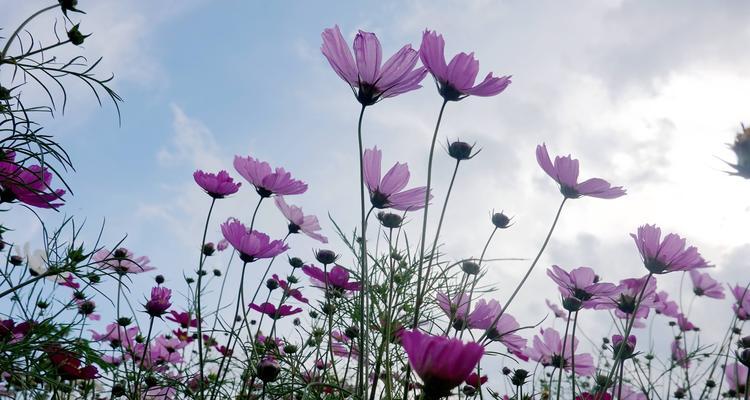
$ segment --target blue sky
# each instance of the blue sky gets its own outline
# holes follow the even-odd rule
[[[489,229],[489,210],[502,209],[516,217],[516,225],[499,237],[489,251],[492,257],[532,257],[560,201],[554,183],[535,165],[534,146],[545,141],[551,152],[581,158],[582,178],[600,176],[627,188],[630,195],[614,201],[583,199],[570,202],[553,243],[515,311],[522,324],[533,323],[546,309],[534,294],[554,288],[540,270],[553,262],[568,268],[590,264],[611,281],[642,273],[629,233],[647,221],[684,235],[717,265],[716,276],[731,282],[747,277],[750,184],[725,175],[718,157],[730,158],[725,145],[748,116],[750,54],[746,50],[750,30],[744,22],[750,4],[742,2],[676,2],[591,1],[569,6],[558,2],[486,1],[282,2],[130,1],[80,1],[87,14],[72,16],[85,32],[95,32],[82,48],[87,55],[104,55],[101,73],[115,72],[115,88],[124,97],[122,127],[109,103],[101,111],[83,89],[76,90],[68,110],[47,125],[72,155],[78,172],[66,176],[75,192],[61,212],[87,220],[92,236],[103,217],[107,219],[106,239],[113,242],[128,233],[127,245],[138,254],[148,254],[165,275],[175,278],[193,266],[208,199],[191,181],[194,168],[230,169],[233,154],[251,155],[287,169],[310,184],[309,192],[290,201],[320,216],[329,238],[335,236],[325,214],[329,212],[344,226],[353,227],[357,220],[356,117],[358,106],[345,83],[333,73],[319,51],[321,30],[338,23],[349,40],[358,28],[376,32],[388,55],[407,42],[417,47],[425,26],[445,34],[448,54],[475,50],[483,73],[512,74],[514,82],[506,92],[491,99],[471,98],[449,106],[440,136],[475,141],[485,150],[461,171],[454,200],[447,216],[446,249],[455,259],[477,255]],[[384,166],[397,161],[409,162],[414,182],[424,182],[428,142],[440,102],[429,77],[422,90],[384,101],[368,110],[365,123],[365,144],[384,148]],[[248,190],[222,203],[209,237],[218,240],[218,222],[232,215],[247,221],[256,195]],[[525,270],[526,262],[493,265],[489,274],[503,300]],[[7,27],[46,2],[1,0],[7,12],[0,16],[0,26]],[[279,238],[286,230],[278,214],[268,203],[260,218],[260,228]],[[452,162],[441,153],[436,162],[436,197],[442,200]],[[292,254],[310,258],[314,241],[295,237]],[[662,285],[677,288],[679,277],[667,277]],[[38,230],[17,237],[37,243]],[[50,13],[37,27],[47,27],[58,14]],[[35,225],[27,215],[18,224]],[[698,314],[698,325],[711,319]]]

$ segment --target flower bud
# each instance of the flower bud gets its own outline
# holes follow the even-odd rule
[[[257,375],[259,379],[265,383],[272,382],[276,380],[281,370],[279,363],[275,359],[268,357],[263,360],[258,364],[257,369]]]
[[[304,264],[302,260],[300,258],[296,257],[293,257],[289,259],[289,264],[294,268],[301,268]]]
[[[463,394],[468,397],[473,396],[476,394],[476,388],[473,388],[475,387],[469,385],[465,385],[462,389]]]
[[[24,261],[23,258],[23,257],[16,255],[12,255],[9,259],[10,264],[15,265],[13,266],[18,266],[22,265]]]
[[[158,284],[163,284],[165,281],[165,279],[163,275],[157,275],[155,278],[155,282]]]
[[[516,386],[520,386],[524,385],[529,374],[527,370],[521,369],[516,369],[511,379],[512,384]]]
[[[219,277],[222,275],[221,271],[219,269],[215,269],[212,271],[214,276]]]
[[[510,368],[506,367],[503,367],[502,370],[501,369],[503,375],[508,375],[512,372]]]
[[[0,101],[10,100],[11,98],[11,94],[10,90],[2,86],[0,86]]]
[[[324,249],[322,250],[318,250],[315,254],[316,260],[325,265],[334,263],[338,257],[334,251]]]
[[[284,353],[291,354],[293,354],[297,352],[298,351],[298,347],[294,345],[290,344],[288,344],[283,347],[283,349]]]
[[[393,213],[389,213],[381,211],[376,215],[378,219],[385,228],[394,229],[398,228],[403,224],[403,219],[400,215]]]
[[[498,212],[500,213],[493,213],[491,220],[494,226],[500,229],[505,229],[509,227],[510,225],[510,221],[511,219],[502,212]]]
[[[119,325],[125,327],[129,326],[132,322],[131,318],[125,317],[121,317],[117,319],[118,326]]]
[[[278,288],[279,286],[279,282],[273,279],[268,279],[266,282],[266,287],[270,290],[272,291]]]
[[[745,128],[743,124],[741,132],[737,134],[734,142],[730,147],[735,152],[737,159],[737,164],[728,164],[736,170],[731,173],[733,174],[750,180],[750,128]]]
[[[350,339],[354,339],[358,337],[359,335],[359,330],[360,329],[355,326],[350,326],[346,328],[344,332],[345,336],[349,338]]]
[[[742,348],[750,348],[750,336],[746,336],[742,338],[739,343]]]
[[[77,45],[82,45],[87,37],[91,36],[91,34],[85,35],[80,32],[79,27],[80,24],[75,24],[67,33],[68,38],[72,44]]]
[[[466,274],[471,275],[476,275],[478,274],[480,270],[480,266],[476,263],[471,261],[464,261],[461,266],[462,269]]]
[[[215,245],[211,242],[207,242],[209,243],[205,243],[202,249],[202,253],[206,256],[211,256],[214,254],[216,250]]]
[[[473,154],[472,153],[474,145],[469,145],[468,143],[458,140],[448,143],[448,154],[453,158],[459,161],[466,160],[473,158],[478,152]]]
[[[579,299],[571,296],[572,297],[567,297],[563,299],[562,304],[564,309],[570,312],[575,312],[579,311],[582,307],[583,306],[583,302]]]

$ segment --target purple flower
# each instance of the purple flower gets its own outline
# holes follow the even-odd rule
[[[225,251],[229,244],[227,240],[225,239],[221,239],[217,244],[217,250],[220,251]]]
[[[474,57],[473,53],[467,54],[463,52],[455,55],[447,65],[444,52],[445,43],[442,36],[433,31],[425,30],[420,48],[420,57],[423,64],[434,77],[440,94],[447,101],[458,101],[470,95],[481,96],[494,96],[504,91],[511,82],[510,76],[494,77],[491,71],[480,84],[474,85],[479,71],[479,62]]]
[[[750,290],[746,287],[736,285],[733,287],[729,287],[735,299],[735,303],[733,305],[733,309],[739,320],[745,321],[750,319]]]
[[[305,303],[309,303],[309,300],[302,295],[301,291],[295,288],[291,288],[290,284],[286,281],[279,278],[278,274],[273,274],[272,279],[277,282],[277,283],[282,289],[287,296],[294,298],[299,301]]]
[[[564,298],[574,297],[581,301],[584,308],[593,308],[601,299],[613,295],[617,290],[615,285],[610,283],[600,283],[599,278],[590,267],[581,267],[573,269],[569,273],[554,264],[550,269],[547,270],[547,274],[558,286],[560,292]]]
[[[62,197],[66,192],[61,189],[52,190],[50,186],[52,178],[52,174],[44,167],[37,165],[33,165],[29,167],[21,166],[14,163],[15,156],[15,152],[9,151],[4,153],[4,157],[0,163],[0,201],[5,202],[11,202],[17,200],[31,206],[42,208],[51,208],[56,209],[64,204]]]
[[[687,271],[699,268],[705,268],[710,267],[706,260],[700,255],[696,247],[692,246],[686,248],[686,240],[675,234],[671,233],[667,235],[661,241],[661,229],[655,226],[647,224],[638,228],[637,234],[631,234],[642,257],[645,267],[651,272],[655,274],[662,274],[675,271]]]
[[[556,156],[553,165],[549,155],[545,144],[537,146],[536,153],[537,162],[543,170],[559,184],[561,193],[567,198],[574,199],[583,196],[587,196],[606,199],[612,199],[620,197],[627,193],[622,187],[612,187],[610,183],[600,178],[592,178],[578,184],[579,166],[579,161],[573,158],[569,155],[564,157]]]
[[[253,303],[248,306],[252,309],[267,315],[274,319],[278,319],[285,316],[293,315],[304,311],[300,308],[294,308],[289,305],[282,305],[278,308],[271,303],[265,302],[259,305]]]
[[[183,329],[187,329],[190,327],[197,327],[199,322],[197,318],[192,318],[191,313],[187,312],[177,312],[173,310],[170,312],[171,316],[167,316],[166,319],[170,320],[179,324]]]
[[[325,29],[321,35],[323,40],[321,50],[338,76],[348,83],[352,89],[358,101],[364,106],[372,105],[384,98],[393,97],[420,88],[420,84],[427,72],[424,67],[414,68],[419,57],[417,52],[408,44],[404,46],[381,66],[382,52],[380,42],[374,33],[359,31],[355,37],[353,46],[354,58],[338,26],[331,28]]]
[[[314,286],[321,288],[329,288],[341,293],[345,293],[348,291],[357,291],[361,290],[361,282],[349,282],[349,273],[347,269],[338,265],[334,265],[330,271],[326,272],[315,266],[311,265],[309,266],[303,266],[302,271],[311,278]]]
[[[92,334],[92,340],[99,342],[106,341],[113,347],[119,347],[121,346],[127,349],[131,348],[135,343],[135,339],[138,334],[139,329],[136,325],[129,328],[125,328],[115,323],[107,325],[105,333],[100,333],[90,330]]]
[[[668,293],[664,291],[659,291],[661,292],[656,293],[654,299],[654,311],[658,314],[662,314],[666,316],[672,317],[676,317],[679,313],[678,307],[677,303],[668,299]]]
[[[750,388],[746,387],[746,378],[748,375],[748,368],[740,363],[732,362],[734,363],[728,364],[724,367],[726,381],[730,390],[731,390],[738,394],[744,394]]]
[[[626,318],[635,313],[636,318],[647,318],[650,308],[654,307],[655,303],[656,289],[656,279],[647,275],[640,278],[632,278],[621,280],[611,301],[602,301],[594,307],[597,309],[615,309],[615,314],[621,318]],[[639,304],[638,302],[642,291],[643,294]]]
[[[236,219],[231,218],[221,225],[222,232],[225,238],[240,254],[240,259],[245,262],[252,262],[258,259],[267,258],[273,258],[287,250],[289,247],[280,240],[271,241],[269,237],[265,234],[254,230],[249,230],[246,226]]]
[[[635,335],[630,335],[628,336],[627,340],[624,340],[624,336],[617,334],[612,336],[612,340],[613,352],[616,357],[618,356],[622,359],[630,358],[632,356],[635,349],[637,340]]]
[[[477,301],[474,309],[468,317],[468,327],[475,329],[483,329],[487,331],[487,337],[492,340],[501,342],[507,347],[510,352],[515,354],[520,357],[524,358],[522,351],[526,346],[526,339],[514,333],[520,329],[520,326],[514,317],[509,314],[503,313],[498,320],[497,318],[502,311],[502,307],[498,301],[493,299],[488,302],[483,299]],[[497,320],[495,325],[491,324]]]
[[[104,268],[111,269],[121,275],[128,274],[135,274],[149,271],[157,269],[149,264],[150,259],[146,256],[135,257],[133,252],[126,248],[122,247],[111,252],[105,248],[98,251],[93,255],[93,259]]]
[[[710,277],[709,273],[702,273],[696,270],[692,270],[689,272],[693,285],[693,290],[696,296],[704,296],[717,299],[725,299],[724,287],[717,281]]]
[[[450,299],[448,295],[439,291],[436,295],[436,300],[438,305],[448,317],[454,321],[454,327],[462,328],[468,317],[470,310],[470,296],[466,293],[459,293],[455,295],[453,299]]]
[[[308,236],[323,243],[327,243],[329,239],[317,232],[321,230],[320,225],[316,216],[310,215],[304,215],[302,209],[293,205],[291,206],[287,204],[282,196],[277,196],[275,199],[275,204],[287,220],[290,222],[288,228],[290,233],[297,233],[301,231]]]
[[[676,318],[677,318],[677,324],[681,332],[685,332],[694,330],[696,327],[695,325],[691,323],[683,313],[679,313]]]
[[[210,197],[218,199],[236,193],[241,185],[239,182],[235,183],[233,179],[225,170],[221,170],[218,174],[211,173],[207,173],[201,170],[196,170],[193,175],[195,181]]]
[[[304,193],[307,189],[307,185],[303,182],[291,178],[291,174],[282,168],[277,168],[273,171],[268,163],[257,160],[249,156],[245,157],[235,156],[233,164],[238,173],[255,187],[257,193],[262,197],[269,197],[272,195],[292,195]]]
[[[380,150],[375,147],[371,149],[366,149],[363,157],[365,182],[368,189],[373,207],[381,209],[391,208],[403,211],[411,211],[423,208],[425,204],[426,187],[420,187],[404,190],[410,178],[409,168],[407,164],[396,163],[381,179],[381,162],[382,154]]]
[[[527,353],[531,359],[539,362],[544,366],[552,366],[556,368],[562,368],[570,372],[572,365],[572,356],[577,348],[578,344],[578,339],[568,335],[565,342],[565,350],[563,353],[563,342],[559,332],[551,328],[541,329],[541,336],[535,336],[532,347],[527,350]],[[575,354],[575,373],[582,375],[592,375],[595,371],[594,362],[593,357],[589,354]]]
[[[686,350],[682,348],[680,340],[674,340],[671,345],[671,358],[674,363],[684,368],[688,368],[690,363],[689,360],[688,355]]]
[[[464,343],[459,339],[451,339],[444,336],[434,336],[422,333],[416,330],[402,332],[400,336],[402,345],[407,354],[412,367],[422,380],[424,384],[425,399],[436,399],[449,395],[451,390],[463,382],[474,370],[484,352],[484,347],[474,342]]]
[[[146,312],[152,317],[161,317],[168,310],[171,305],[171,290],[164,287],[158,286],[153,288],[152,289],[150,298],[145,305]]]

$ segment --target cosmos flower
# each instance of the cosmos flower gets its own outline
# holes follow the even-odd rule
[[[224,170],[219,171],[217,174],[211,173],[207,173],[201,170],[196,170],[193,175],[195,181],[210,197],[217,199],[223,198],[237,192],[242,184],[238,182],[236,184],[232,177]]]
[[[554,264],[550,269],[547,270],[547,275],[556,283],[563,298],[574,297],[582,302],[583,308],[593,308],[602,298],[606,298],[613,295],[617,290],[615,284],[599,282],[599,278],[590,267],[582,267],[576,268],[568,272]]]
[[[161,317],[171,306],[171,290],[164,287],[159,286],[152,288],[150,298],[145,305],[146,312],[152,317]]]
[[[123,247],[111,252],[106,249],[102,249],[93,254],[93,260],[104,268],[113,270],[117,273],[122,275],[129,274],[135,274],[149,271],[157,269],[149,264],[150,259],[146,256],[135,257],[133,252]]]
[[[474,372],[468,376],[465,380],[465,383],[475,388],[477,388],[488,381],[488,377],[485,375],[481,376]]]
[[[349,279],[350,275],[348,270],[342,266],[336,265],[333,266],[330,271],[326,272],[313,265],[306,266],[302,266],[302,271],[311,278],[314,286],[325,289],[327,285],[328,288],[341,293],[345,293],[349,291],[357,291],[361,290],[361,282],[350,282]]]
[[[3,157],[0,163],[0,202],[12,202],[16,200],[31,206],[39,208],[49,208],[56,209],[64,204],[62,197],[66,192],[61,189],[52,190],[50,186],[51,185],[52,175],[47,168],[38,165],[34,165],[27,167],[14,164],[15,152],[11,151],[3,152]]]
[[[658,274],[662,274],[677,271],[687,271],[699,268],[711,267],[699,253],[696,247],[692,246],[686,248],[686,240],[675,234],[671,233],[667,235],[661,241],[661,229],[655,226],[646,224],[638,228],[636,234],[631,234],[642,257],[644,265],[651,273]]]
[[[474,84],[479,71],[479,62],[474,57],[473,53],[467,54],[463,52],[455,55],[447,65],[444,52],[445,43],[443,37],[435,31],[424,30],[420,51],[420,57],[423,64],[434,77],[440,94],[447,101],[458,101],[470,95],[479,96],[494,96],[504,91],[511,82],[510,76],[494,77],[491,71],[480,84]]]
[[[595,307],[597,309],[615,309],[615,314],[619,317],[628,320],[633,313],[637,319],[646,318],[649,314],[649,310],[655,306],[656,286],[656,279],[647,275],[640,278],[632,278],[621,280],[614,295],[610,301],[603,301],[598,303]],[[642,298],[638,301],[643,292]]]
[[[92,340],[99,342],[107,341],[112,347],[119,347],[121,346],[127,349],[131,348],[135,343],[135,339],[139,332],[139,328],[135,325],[128,328],[121,326],[115,322],[106,326],[104,333],[99,333],[93,330],[89,330],[92,334]]]
[[[735,302],[732,307],[739,320],[745,321],[750,319],[750,290],[745,286],[736,285],[733,287],[729,286],[734,298],[735,298]]]
[[[220,226],[225,239],[240,253],[240,259],[245,262],[251,262],[265,258],[272,258],[286,251],[289,247],[280,240],[271,241],[269,237],[265,234],[254,230],[250,230],[243,224],[234,218],[230,218]]]
[[[673,362],[683,368],[688,368],[690,363],[688,356],[687,351],[683,349],[680,340],[674,340],[671,345],[671,358]]]
[[[179,312],[172,310],[170,312],[171,316],[167,316],[166,319],[178,323],[183,329],[187,329],[190,327],[197,327],[199,321],[191,317],[191,313],[187,312]]]
[[[578,344],[578,339],[568,335],[565,342],[565,350],[563,355],[563,342],[559,332],[551,328],[541,329],[541,336],[534,336],[532,347],[527,349],[527,353],[530,358],[541,363],[544,366],[553,366],[556,368],[562,368],[569,372],[571,371],[573,355],[577,348]],[[595,371],[594,360],[590,354],[575,354],[575,373],[588,376],[592,375]]]
[[[324,236],[318,233],[321,229],[319,222],[316,216],[312,215],[304,215],[302,209],[293,205],[288,205],[282,196],[277,196],[274,200],[277,207],[289,222],[288,228],[290,233],[299,233],[300,231],[310,237],[323,243],[328,243],[328,239]]]
[[[566,318],[567,316],[567,312],[566,312],[558,306],[547,299],[545,299],[545,302],[548,307],[553,313],[556,319],[557,318]]]
[[[357,99],[363,106],[369,106],[385,98],[393,97],[420,88],[420,84],[427,72],[424,67],[415,68],[419,55],[409,44],[405,45],[381,66],[382,52],[380,42],[374,33],[360,31],[356,34],[353,46],[354,58],[338,26],[324,30],[321,35],[323,40],[321,51],[339,77],[349,84]]]
[[[737,134],[734,143],[729,146],[735,153],[737,160],[737,164],[726,163],[736,171],[729,172],[730,174],[742,177],[750,180],[750,128],[743,126],[742,127],[742,131]]]
[[[695,330],[696,326],[690,322],[687,318],[683,313],[679,313],[677,317],[677,324],[681,332],[685,332]]]
[[[300,308],[294,308],[289,305],[282,305],[278,308],[270,302],[265,302],[259,305],[253,303],[248,306],[252,309],[267,315],[274,319],[279,319],[286,316],[293,315],[304,311]]]
[[[691,280],[693,284],[693,291],[698,296],[703,296],[718,299],[725,299],[724,287],[717,281],[710,277],[709,273],[702,273],[696,270],[689,271]]]
[[[561,193],[567,198],[573,199],[585,196],[607,199],[612,199],[620,197],[627,193],[622,187],[612,187],[610,183],[600,178],[592,178],[578,184],[579,168],[579,160],[573,159],[570,155],[562,157],[557,156],[553,164],[549,155],[545,144],[537,146],[536,153],[537,162],[544,171],[559,184]]]
[[[245,157],[235,156],[233,164],[239,174],[255,187],[257,193],[262,197],[269,197],[273,195],[292,195],[304,193],[307,189],[307,185],[303,182],[291,178],[291,174],[282,168],[276,168],[274,171],[267,162],[262,162],[249,156]]]
[[[274,280],[284,292],[288,296],[294,298],[299,301],[303,303],[309,303],[308,299],[304,297],[299,289],[293,288],[291,286],[287,281],[280,278],[277,274],[272,274],[272,280]]]
[[[396,163],[381,179],[381,162],[382,154],[380,150],[375,147],[371,149],[366,149],[363,157],[365,182],[368,189],[373,207],[381,209],[388,208],[404,211],[412,211],[424,208],[425,204],[426,187],[419,187],[403,190],[409,182],[410,174],[407,164]]]
[[[523,359],[527,358],[522,352],[528,340],[514,333],[520,329],[520,326],[514,317],[507,313],[502,313],[502,307],[498,301],[493,299],[487,301],[484,299],[479,299],[475,304],[474,309],[468,317],[468,324],[469,328],[486,330],[489,339],[503,343],[507,347],[510,352]]]
[[[734,363],[728,364],[724,367],[725,375],[725,379],[730,390],[731,390],[738,394],[744,394],[746,390],[750,390],[750,388],[746,388],[746,378],[748,375],[748,367],[736,362],[732,362]]]
[[[424,383],[423,388],[426,399],[432,400],[449,395],[451,390],[466,380],[474,370],[484,352],[484,347],[474,342],[465,343],[458,339],[453,339],[442,336],[434,336],[422,333],[416,330],[402,332],[400,337],[402,345],[408,356],[411,366]]]
[[[654,299],[654,311],[658,314],[662,314],[669,317],[676,317],[679,313],[679,309],[677,303],[673,301],[669,300],[667,291],[661,291],[656,293]]]
[[[468,318],[470,310],[470,298],[468,294],[462,292],[455,295],[453,299],[450,299],[448,295],[441,292],[437,292],[436,297],[436,301],[438,305],[448,317],[454,321],[454,326],[462,327]]]

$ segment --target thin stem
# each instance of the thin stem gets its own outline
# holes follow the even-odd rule
[[[443,114],[448,101],[444,100],[441,106],[432,138],[428,161],[426,190],[425,195],[425,201],[423,213],[422,230],[420,244],[420,256],[418,268],[417,280],[415,312],[413,324],[414,329],[418,325],[420,310],[423,299],[422,281],[423,277],[423,266],[425,254],[425,248],[427,229],[427,223],[431,185],[432,173],[432,167],[436,140],[442,119]]]
[[[563,372],[564,368],[565,358],[565,351],[567,342],[568,332],[570,326],[571,318],[571,313],[569,310],[568,314],[565,331],[563,338],[562,347],[560,358],[560,363],[559,367],[557,391],[557,395],[556,399],[559,400],[561,393],[561,385]],[[573,346],[571,343],[571,349]],[[575,374],[574,370],[572,374]]]
[[[567,201],[567,197],[564,197],[558,209],[552,224],[548,233],[540,249],[525,275],[520,282],[498,315],[490,326],[495,326],[516,296],[529,277],[547,246],[553,233],[562,211],[563,207]],[[487,331],[485,331],[479,341],[484,340],[487,336]]]
[[[575,399],[576,395],[576,382],[575,359],[575,349],[573,348],[575,343],[575,339],[577,324],[578,311],[576,311],[574,315],[572,332],[571,357],[571,365],[572,375],[571,373],[572,380],[571,387],[572,395],[571,399]]]
[[[18,35],[25,26],[32,20],[38,16],[45,12],[59,7],[59,4],[54,4],[38,11],[33,14],[20,24],[14,32],[9,36],[5,45],[3,49],[0,53],[0,60],[3,60],[7,53],[13,41]]]
[[[203,350],[202,321],[201,301],[202,279],[204,272],[203,268],[206,257],[203,251],[205,246],[209,222],[216,199],[212,197],[211,204],[206,219],[199,255],[199,267],[197,280],[196,301],[196,317],[198,321],[197,327],[198,339],[199,366],[200,388],[200,398],[204,400],[204,357]]]
[[[363,158],[364,154],[362,134],[362,126],[363,118],[366,107],[363,103],[358,120],[358,144],[360,187],[360,203],[361,225],[360,255],[361,279],[362,289],[360,293],[360,329],[361,347],[362,351],[358,360],[357,393],[360,399],[364,399],[366,394],[366,381],[364,373],[365,361],[364,359],[367,355],[367,345],[366,341],[367,335],[367,323],[365,320],[367,287],[368,280],[366,235],[367,223],[365,207],[364,163]]]

